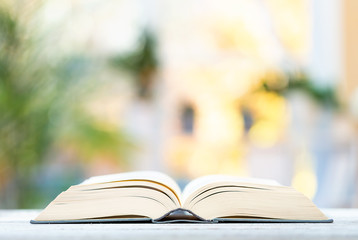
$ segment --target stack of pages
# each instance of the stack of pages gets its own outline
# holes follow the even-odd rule
[[[182,193],[176,182],[168,176],[159,172],[131,172],[93,177],[78,185],[71,186],[67,191],[63,192],[46,207],[31,223],[102,223],[109,222],[113,223],[136,222],[166,223],[175,222],[206,222],[210,223],[241,222],[330,222],[334,220],[328,218],[305,196],[291,187],[283,186],[274,181],[258,179],[240,178],[231,176],[215,175],[201,177],[190,182]]]

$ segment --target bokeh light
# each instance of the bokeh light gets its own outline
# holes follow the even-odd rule
[[[357,178],[357,120],[358,92],[356,63],[358,58],[354,39],[357,35],[355,13],[358,8],[352,1],[266,0],[261,1],[227,0],[168,1],[120,0],[25,1],[3,0],[0,4],[0,208],[41,208],[63,190],[93,175],[135,170],[158,170],[169,174],[184,184],[190,179],[208,174],[228,174],[249,177],[271,178],[286,185],[291,185],[312,199],[319,207],[353,207],[358,205]]]

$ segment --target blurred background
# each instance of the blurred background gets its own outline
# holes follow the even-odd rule
[[[358,207],[358,14],[358,1],[352,0],[223,0],[180,0],[67,0],[0,0],[0,208],[43,208],[62,191],[90,176],[136,170],[159,170],[172,176],[183,186],[193,178],[208,174],[223,174],[274,179],[285,185],[291,185],[312,199],[320,207]]]

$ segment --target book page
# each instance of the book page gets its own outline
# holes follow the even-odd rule
[[[281,185],[277,182],[273,180],[266,179],[252,178],[244,178],[235,176],[225,175],[208,175],[206,176],[200,177],[191,181],[184,189],[182,196],[182,202],[184,203],[189,196],[197,190],[205,186],[206,185],[214,183],[227,182],[232,182],[244,184],[246,183],[250,184],[258,184],[275,186],[279,186]]]
[[[157,182],[171,189],[177,196],[181,196],[181,191],[179,186],[178,185],[172,178],[167,175],[160,172],[152,171],[137,171],[133,172],[129,172],[114,174],[104,175],[92,177],[86,180],[79,185],[82,185],[93,184],[113,182],[120,181],[137,180],[150,181]]]

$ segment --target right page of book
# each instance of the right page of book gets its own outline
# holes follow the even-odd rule
[[[235,176],[225,175],[206,175],[208,176],[203,176],[195,179],[188,183],[185,187],[182,194],[182,202],[186,202],[184,201],[197,190],[213,183],[224,182],[228,182],[249,183],[268,185],[279,186],[281,185],[276,181],[268,179],[252,178],[247,178]]]
[[[212,176],[207,176],[196,179],[189,183],[184,190],[182,197],[184,203],[183,207],[208,220],[215,218],[259,218],[280,219],[303,220],[323,220],[327,218],[308,198],[291,187],[279,185],[276,181],[250,178],[241,178],[232,176],[214,175]]]

